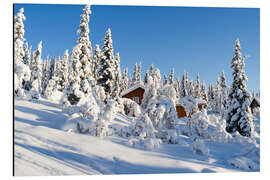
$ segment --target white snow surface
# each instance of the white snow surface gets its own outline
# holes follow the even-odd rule
[[[224,143],[208,141],[203,142],[210,150],[209,156],[204,155],[194,154],[190,149],[189,145],[191,142],[189,138],[179,134],[179,144],[161,144],[159,149],[150,150],[134,147],[124,138],[115,136],[111,136],[102,138],[62,130],[61,128],[65,123],[69,116],[64,113],[56,102],[41,98],[38,100],[33,101],[19,100],[15,100],[14,114],[14,156],[15,176],[54,175],[107,174],[146,174],[169,173],[217,172],[248,171],[252,171],[245,167],[237,168],[241,162],[248,162],[254,166],[254,164],[245,158],[241,157],[233,161],[231,160],[245,148],[237,143]],[[126,116],[118,114],[113,121],[118,126],[126,126],[133,121]]]

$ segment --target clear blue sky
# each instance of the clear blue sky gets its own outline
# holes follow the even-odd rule
[[[129,67],[129,74],[132,74],[135,63],[141,61],[143,73],[148,69],[152,63],[161,70],[161,74],[168,74],[173,66],[175,69],[175,76],[181,78],[184,68],[189,74],[189,79],[195,80],[196,74],[200,74],[201,81],[204,80],[207,84],[216,82],[217,77],[224,69],[228,84],[231,84],[231,73],[230,62],[233,55],[233,48],[235,40],[240,37],[243,55],[250,55],[246,62],[246,72],[249,79],[247,84],[249,90],[259,91],[260,83],[260,40],[259,8],[213,8],[179,7],[158,7],[136,6],[97,6],[93,5],[91,8],[92,12],[89,25],[90,29],[90,39],[93,47],[97,44],[102,46],[105,33],[107,28],[111,27],[114,52],[120,52],[121,62],[121,68]],[[78,38],[76,32],[79,27],[80,19],[80,15],[84,6],[80,5],[68,5],[16,4],[14,9],[16,14],[19,8],[23,7],[25,11],[24,13],[27,19],[25,22],[25,38],[35,50],[39,41],[43,40],[43,59],[48,55],[62,56],[66,48],[70,52],[75,45]]]

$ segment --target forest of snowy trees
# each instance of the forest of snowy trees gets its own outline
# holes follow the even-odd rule
[[[189,79],[188,72],[184,71],[182,77],[175,77],[176,68],[172,68],[170,74],[162,74],[159,69],[152,64],[149,70],[142,74],[143,63],[139,62],[135,64],[131,77],[127,68],[121,70],[120,52],[114,53],[111,28],[107,29],[102,46],[96,44],[93,50],[89,35],[90,31],[89,26],[91,10],[89,5],[85,5],[79,25],[77,43],[70,52],[66,49],[62,57],[48,56],[42,60],[42,40],[35,49],[25,41],[24,34],[24,23],[26,19],[23,8],[14,17],[14,97],[31,100],[36,100],[40,98],[57,99],[63,110],[71,115],[66,124],[73,125],[68,127],[74,131],[100,137],[109,136],[114,134],[128,138],[130,143],[135,146],[140,145],[150,149],[158,147],[160,143],[168,143],[175,144],[180,143],[177,137],[180,132],[193,139],[194,143],[190,146],[196,151],[207,155],[207,149],[203,144],[204,138],[219,141],[233,141],[234,137],[255,139],[259,133],[255,131],[253,122],[254,116],[251,112],[249,105],[254,97],[259,98],[259,94],[250,94],[246,87],[247,78],[245,71],[245,58],[241,53],[240,41],[237,39],[234,46],[234,53],[231,63],[233,81],[231,85],[227,84],[224,71],[217,75],[216,83],[207,86],[198,73],[195,80]],[[185,123],[184,128],[179,128],[179,121],[176,110],[176,102],[183,101],[196,103],[198,99],[207,103],[206,109],[198,110],[190,117],[182,118]],[[130,99],[122,98],[121,93],[140,83],[145,89],[141,106]],[[132,125],[118,130],[111,128],[111,123],[117,113],[121,113],[132,118]]]

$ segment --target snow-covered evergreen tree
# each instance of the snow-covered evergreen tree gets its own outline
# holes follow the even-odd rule
[[[135,63],[133,72],[133,76],[132,83],[133,85],[137,84],[137,80],[138,68],[137,63]]]
[[[174,83],[174,87],[176,92],[176,97],[179,98],[180,97],[181,89],[181,82],[179,77],[177,77],[176,80],[175,85]]]
[[[143,109],[146,109],[147,106],[150,100],[150,99],[154,98],[158,95],[158,91],[161,87],[161,80],[160,73],[159,69],[155,68],[152,72],[148,79],[148,82],[146,86],[145,85],[145,90],[141,106],[142,106]]]
[[[201,90],[201,88],[200,77],[198,73],[196,77],[195,90],[195,97],[201,99],[202,99]]]
[[[216,85],[214,91],[215,107],[215,111],[218,113],[222,112],[221,111],[222,105],[221,98],[221,94],[222,92],[220,79],[219,76],[216,82]]]
[[[232,133],[238,131],[241,135],[246,136],[248,137],[252,135],[253,129],[253,117],[249,106],[250,104],[250,94],[247,89],[246,84],[246,83],[248,79],[245,73],[244,67],[245,65],[244,60],[245,60],[242,56],[241,51],[240,53],[241,48],[239,39],[237,39],[235,44],[234,51],[234,55],[231,62],[231,67],[233,70],[233,80],[229,93],[229,104],[226,119],[226,128],[227,132]]]
[[[174,84],[174,68],[171,69],[173,70],[171,70],[168,82],[171,86],[172,85]]]
[[[129,87],[128,71],[128,68],[125,68],[123,72],[121,84],[121,90],[122,92],[128,89]]]
[[[121,77],[122,79],[121,74],[120,61],[120,57],[119,53],[116,53],[115,60],[115,83],[113,92],[112,96],[113,94],[113,97],[119,97],[119,96],[121,89]]]
[[[140,61],[137,67],[137,73],[136,78],[136,82],[139,83],[141,82],[141,63]]]
[[[181,97],[185,97],[188,96],[188,74],[185,70],[183,73],[181,84]]]
[[[205,82],[201,83],[201,94],[202,100],[206,101],[207,103],[208,101],[208,95],[207,94]]]
[[[28,66],[30,65],[31,58],[31,54],[32,46],[28,47],[28,43],[26,42],[24,46],[24,54],[25,54],[23,58],[23,63]]]
[[[190,80],[189,85],[188,89],[189,88],[188,92],[189,96],[195,97],[195,90],[193,80]]]
[[[91,14],[90,5],[86,5],[84,9],[83,8],[83,13],[81,16],[80,24],[80,28],[77,32],[80,36],[77,42],[78,49],[79,47],[81,51],[81,53],[79,56],[81,64],[81,75],[80,73],[81,80],[85,80],[83,79],[89,80],[90,76],[92,76],[91,66],[92,64],[92,50],[91,43],[89,39],[89,32],[90,32],[88,24],[89,24],[90,19],[89,14]]]
[[[163,85],[167,85],[168,84],[168,80],[166,75],[164,73],[163,80]]]
[[[214,92],[214,88],[212,84],[209,84],[208,91],[208,106],[207,106],[210,111],[211,111],[215,109],[215,100],[214,96],[215,98]]]
[[[42,78],[42,61],[41,57],[42,53],[42,41],[40,41],[38,45],[38,49],[33,52],[32,71],[31,78],[32,86],[32,90],[34,91],[35,97],[33,98],[38,98],[40,93],[42,92],[42,86],[41,82]]]
[[[16,96],[23,96],[24,92],[23,91],[23,85],[24,83],[29,81],[30,79],[31,73],[28,65],[24,63],[24,60],[25,54],[23,46],[25,38],[24,37],[25,30],[24,29],[24,25],[23,21],[27,20],[26,19],[23,13],[25,9],[21,8],[18,13],[14,16],[14,42],[14,71],[15,75],[14,80],[16,80],[17,85],[16,83],[17,88],[14,88]]]
[[[115,68],[114,63],[113,47],[112,42],[111,35],[111,31],[112,30],[108,29],[105,36],[103,49],[102,54],[100,61],[99,77],[98,81],[98,85],[103,86],[107,96],[107,98],[111,97],[113,92],[115,78],[114,69]]]
[[[149,72],[147,70],[144,77],[144,85],[147,85],[149,76]]]
[[[43,60],[43,65],[42,70],[43,68],[42,79],[42,94],[45,94],[45,91],[50,79],[49,80],[50,76],[49,78],[50,74],[50,67],[49,56],[47,56],[45,60],[44,62]]]
[[[64,54],[62,58],[61,69],[60,67],[59,82],[59,90],[63,92],[66,87],[68,83],[69,69],[69,55],[68,50],[65,50]]]
[[[226,79],[224,71],[223,71],[221,76],[221,80],[220,84],[221,88],[221,101],[222,105],[221,109],[224,110],[228,109],[227,108],[228,96],[228,88],[226,83]]]
[[[93,76],[96,81],[98,80],[98,74],[99,66],[99,62],[101,58],[101,51],[98,44],[95,45],[93,60],[92,70]]]

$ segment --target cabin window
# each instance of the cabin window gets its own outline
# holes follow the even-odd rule
[[[139,97],[135,96],[134,98],[133,96],[133,101],[135,101],[138,105],[139,103]]]

